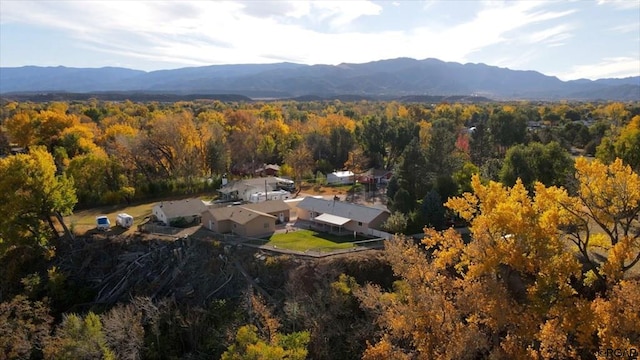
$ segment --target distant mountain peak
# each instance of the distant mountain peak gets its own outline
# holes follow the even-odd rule
[[[308,65],[285,62],[266,64],[226,64],[153,71],[148,72],[118,67],[86,68],[28,66],[15,68],[0,68],[0,93],[59,91],[85,93],[105,91],[178,94],[236,94],[250,97],[269,98],[322,97],[331,96],[402,98],[428,95],[453,96],[480,94],[501,99],[571,99],[640,100],[640,76],[622,79],[580,80],[564,82],[554,76],[548,76],[532,70],[513,70],[480,63],[465,63],[447,62],[433,58],[418,60],[406,57],[361,63],[343,63],[336,65]]]

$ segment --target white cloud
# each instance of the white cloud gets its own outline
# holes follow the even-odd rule
[[[608,30],[615,32],[624,34],[625,33],[636,33],[636,34],[640,32],[640,22],[635,22],[637,23],[632,23],[619,25],[611,28]]]
[[[634,0],[598,0],[598,5],[606,5],[615,7],[615,8],[623,10],[636,9],[640,10],[640,1]]]
[[[560,79],[565,80],[582,79],[580,78],[593,79],[591,80],[606,78],[621,78],[633,76],[640,76],[640,59],[628,57],[617,57],[613,58],[605,58],[600,62],[595,64],[581,65],[574,66],[568,73],[556,74]]]
[[[557,26],[533,33],[528,37],[529,42],[534,44],[537,43],[542,43],[547,44],[551,46],[556,46],[561,45],[563,41],[573,36],[568,32],[572,29],[567,25],[563,24]]]
[[[340,28],[350,23],[354,20],[363,16],[378,15],[382,11],[382,7],[370,1],[364,0],[353,0],[349,1],[315,1],[311,3],[313,9],[319,13],[313,15],[321,19],[329,19],[330,23],[333,28]]]

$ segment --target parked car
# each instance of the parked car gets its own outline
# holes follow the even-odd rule
[[[97,216],[96,219],[96,227],[98,230],[107,231],[110,229],[110,221],[108,217],[103,215],[101,216]]]

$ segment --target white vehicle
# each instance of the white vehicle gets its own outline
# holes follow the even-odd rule
[[[129,229],[133,224],[134,218],[130,215],[125,213],[121,213],[117,215],[116,221],[116,225],[126,229]]]
[[[106,216],[97,216],[96,219],[96,227],[98,230],[107,231],[110,229],[110,221],[108,217]]]

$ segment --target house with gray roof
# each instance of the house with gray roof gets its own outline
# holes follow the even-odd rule
[[[212,208],[202,213],[202,222],[204,226],[210,230],[220,233],[230,233],[250,237],[263,237],[273,234],[277,223],[283,223],[289,220],[291,207],[282,200],[274,200],[258,203],[216,208]]]
[[[365,234],[371,234],[373,230],[379,230],[381,226],[387,219],[390,215],[389,210],[335,200],[328,200],[311,197],[306,197],[297,204],[297,211],[298,219],[309,221],[332,232],[345,233],[351,233],[355,232]]]
[[[207,208],[202,200],[195,198],[180,200],[172,201],[163,201],[155,205],[152,210],[152,213],[155,218],[166,225],[170,225],[178,223],[183,224],[196,224],[200,223],[201,215]]]

